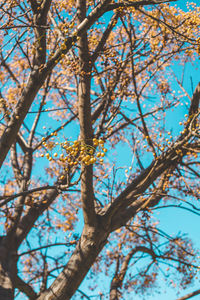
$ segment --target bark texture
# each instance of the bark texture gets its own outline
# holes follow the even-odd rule
[[[2,236],[0,243],[0,299],[3,300],[10,300],[14,299],[14,279],[17,273],[17,269],[16,265],[17,261],[17,256],[15,251],[12,246],[13,245],[6,245],[4,238]]]

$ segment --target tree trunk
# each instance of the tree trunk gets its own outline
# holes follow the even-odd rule
[[[0,264],[0,300],[10,300],[14,299],[14,291],[12,283],[9,272],[4,268],[4,264],[2,261]]]
[[[3,245],[2,246],[2,241],[0,244],[0,300],[13,300],[14,298],[14,289],[13,282],[17,272],[16,263],[16,259],[17,257],[15,253],[10,249],[12,248],[9,249]]]

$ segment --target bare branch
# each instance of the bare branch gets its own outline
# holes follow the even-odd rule
[[[107,12],[108,11],[122,7],[130,7],[139,8],[140,6],[153,5],[157,5],[161,4],[166,3],[177,1],[178,0],[165,0],[157,1],[147,0],[144,0],[140,1],[126,1],[117,3],[109,4],[107,8]]]
[[[197,290],[188,294],[177,299],[178,300],[186,300],[191,298],[195,296],[200,294],[200,289]]]

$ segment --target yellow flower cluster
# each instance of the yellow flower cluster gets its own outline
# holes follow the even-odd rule
[[[81,163],[84,163],[85,165],[89,165],[93,164],[98,161],[102,164],[103,162],[103,157],[104,157],[107,150],[104,146],[104,142],[102,139],[98,139],[94,138],[93,141],[93,146],[86,144],[82,141],[81,140],[77,140],[73,142],[69,141],[65,141],[64,143],[60,143],[61,148],[62,148],[62,152],[58,158],[58,152],[54,152],[51,156],[49,152],[45,154],[46,157],[49,161],[57,159],[68,164],[68,166],[75,166]],[[54,144],[53,148],[51,142],[49,148],[48,145],[45,141],[42,142],[43,146],[49,150],[52,150],[55,146],[59,144],[59,143],[54,143]],[[44,154],[41,154],[41,157],[44,157]]]

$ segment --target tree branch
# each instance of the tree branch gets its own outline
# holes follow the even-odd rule
[[[195,296],[200,294],[200,289],[193,292],[189,293],[188,294],[177,299],[178,300],[186,300],[191,298]]]
[[[91,57],[91,61],[94,63],[98,57],[100,52],[102,51],[105,44],[111,32],[116,24],[119,17],[119,13],[116,13],[111,19],[99,42],[95,50],[94,51],[93,55]]]
[[[109,4],[106,11],[110,11],[114,9],[116,9],[122,7],[130,7],[139,8],[140,6],[153,5],[157,5],[161,4],[166,3],[177,1],[178,0],[165,0],[157,1],[147,0],[143,0],[141,1],[127,1],[115,3]]]
[[[14,281],[15,285],[16,288],[27,296],[29,300],[35,300],[37,296],[37,294],[30,285],[25,282],[18,276],[16,276]]]
[[[91,82],[91,64],[89,52],[88,43],[87,33],[85,31],[81,36],[78,42],[79,54],[79,74],[78,95],[79,103],[78,108],[79,112],[80,132],[80,138],[84,145],[93,145],[92,139],[93,137],[93,132],[92,125],[90,96]],[[85,163],[82,163],[81,168],[82,173],[81,176],[81,196],[83,208],[83,212],[85,224],[91,225],[93,226],[96,222],[96,216],[94,204],[93,178],[93,165],[85,165]],[[77,5],[77,15],[79,25],[86,17],[86,0],[78,0]]]
[[[123,281],[127,271],[129,263],[131,259],[135,253],[140,252],[147,253],[152,256],[153,259],[155,259],[156,255],[153,251],[153,250],[148,248],[144,246],[138,246],[131,250],[125,257],[125,258],[122,263],[120,271],[118,269],[120,268],[117,268],[117,269],[113,278],[111,282],[110,291],[110,300],[116,300],[120,299],[119,290],[122,286]]]

